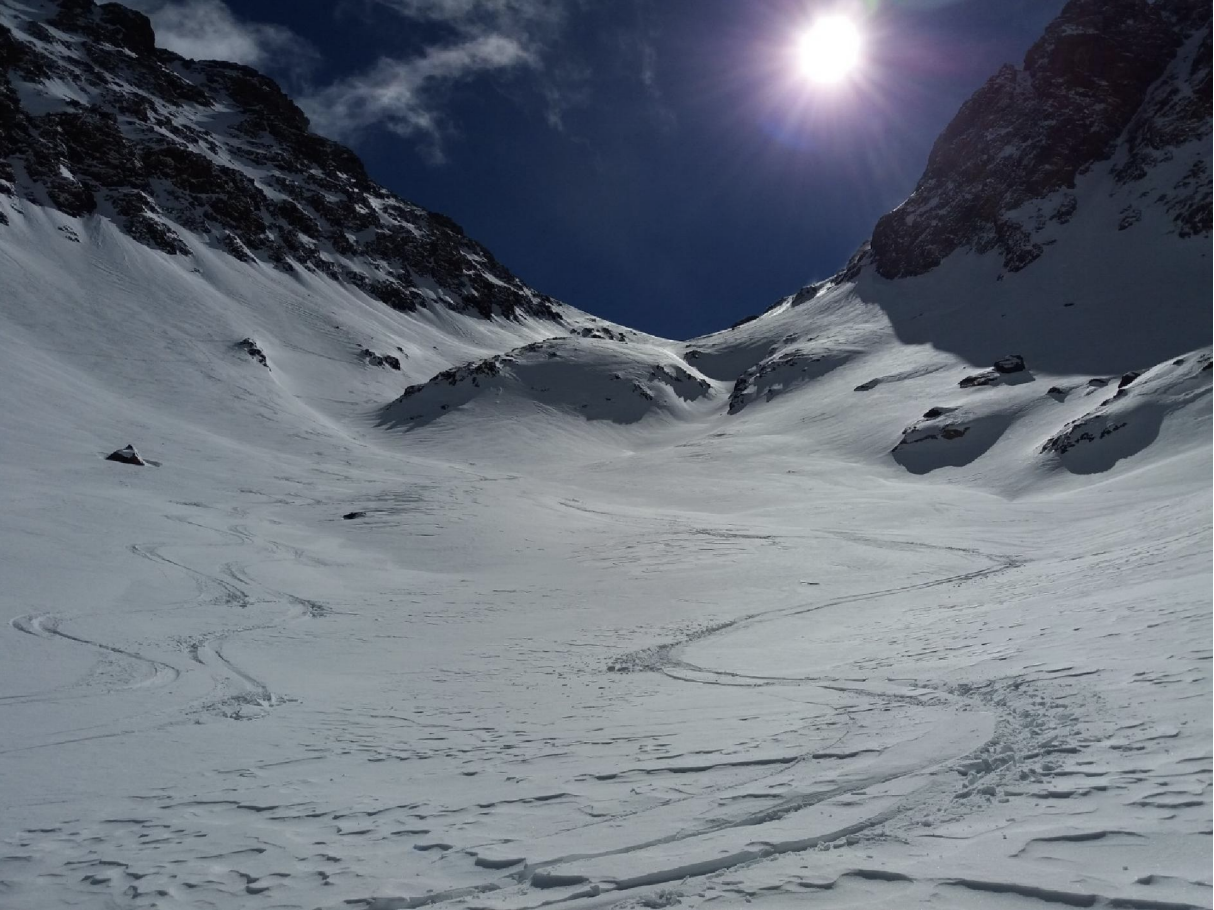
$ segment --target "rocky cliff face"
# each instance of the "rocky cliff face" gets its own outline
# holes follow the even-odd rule
[[[1180,237],[1208,234],[1211,228],[1209,163],[1211,90],[1210,7],[1202,0],[1071,0],[1027,55],[1022,68],[1005,66],[964,105],[933,147],[925,173],[910,199],[875,225],[870,254],[879,274],[888,279],[922,275],[957,250],[998,251],[1008,272],[1022,270],[1046,252],[1038,235],[1052,222],[1065,222],[1074,216],[1080,201],[1071,191],[1085,174],[1103,168],[1126,194],[1117,229],[1128,229],[1142,217],[1142,205],[1162,206]],[[1180,164],[1164,184],[1148,180],[1164,162]]]
[[[191,241],[214,245],[245,261],[259,261],[288,272],[302,268],[354,286],[398,310],[442,305],[486,317],[562,319],[561,305],[527,287],[449,219],[406,202],[373,183],[353,151],[311,132],[307,118],[273,81],[251,69],[231,63],[191,61],[157,47],[148,18],[115,3],[97,5],[91,0],[31,0],[0,11],[0,228],[32,205],[52,207],[72,216],[100,215],[143,244],[171,254],[189,256]]]

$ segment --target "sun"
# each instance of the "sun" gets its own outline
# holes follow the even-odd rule
[[[815,21],[802,36],[798,46],[798,62],[801,72],[812,81],[823,84],[839,83],[855,71],[861,60],[863,38],[860,29],[852,19],[842,15],[825,15]]]

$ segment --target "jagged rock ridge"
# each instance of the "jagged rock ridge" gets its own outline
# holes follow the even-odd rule
[[[561,322],[561,305],[523,284],[448,218],[406,202],[372,182],[353,151],[311,132],[306,116],[271,79],[247,67],[225,62],[188,60],[158,47],[146,16],[114,3],[97,5],[91,0],[37,0],[0,11],[0,226],[30,203],[52,207],[74,217],[101,215],[140,242],[170,254],[190,255],[184,232],[246,261],[260,260],[286,271],[301,267],[349,284],[401,311],[438,304],[488,317],[532,316]]]
[[[1183,157],[1188,166],[1171,186],[1141,186],[1170,216],[1180,237],[1208,234],[1211,228],[1209,163],[1211,88],[1210,5],[1196,0],[1072,0],[1026,55],[1023,69],[1005,65],[964,106],[935,143],[924,174],[910,199],[878,221],[871,240],[871,258],[882,277],[897,278],[925,274],[956,250],[998,251],[1008,272],[1023,269],[1042,255],[1045,247],[1035,236],[1051,222],[1066,222],[1076,214],[1075,180],[1101,162],[1107,162],[1117,185],[1128,187],[1146,178],[1159,163]],[[1126,230],[1143,217],[1137,201],[1123,209],[1118,227]]]

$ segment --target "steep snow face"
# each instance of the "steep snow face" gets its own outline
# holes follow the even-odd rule
[[[1061,251],[1048,251],[1056,225],[1067,223],[1089,203],[1074,192],[1078,178],[1091,171],[1106,172],[1114,178],[1108,190],[1120,202],[1103,216],[1121,231],[1133,227],[1149,209],[1160,209],[1175,235],[1208,237],[1210,230],[1210,9],[1200,0],[1152,3],[1147,0],[1072,0],[1027,54],[1023,69],[1006,66],[968,101],[934,146],[925,174],[910,199],[876,224],[870,257],[877,272],[887,278],[921,275],[937,267],[957,250],[994,251],[1008,273],[1024,269],[1044,255],[1062,257]],[[1151,167],[1166,160],[1175,166],[1159,172]]]
[[[370,181],[359,159],[348,149],[311,132],[305,115],[272,80],[249,68],[229,63],[189,61],[156,46],[147,17],[114,3],[96,5],[90,0],[13,0],[0,10],[0,230],[42,205],[75,217],[97,214],[139,242],[170,255],[188,257],[204,244],[247,262],[260,261],[286,274],[301,269],[363,292],[396,309],[447,308],[486,317],[562,319],[570,315],[559,303],[525,286],[449,219],[405,202]]]

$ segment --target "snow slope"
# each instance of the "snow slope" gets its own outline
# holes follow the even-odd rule
[[[544,339],[548,328],[455,315],[406,314],[199,250],[195,272],[107,227],[33,209],[3,237],[3,520],[0,791],[5,797],[0,906],[532,907],[559,898],[577,907],[680,906],[1210,907],[1209,374],[1200,351],[1142,374],[1119,399],[1075,376],[960,390],[972,366],[927,345],[902,345],[880,310],[843,286],[766,319],[791,349],[820,357],[802,384],[774,372],[747,379],[747,405],[729,414],[730,385],[714,375],[711,338],[672,385],[682,346],[637,337]],[[962,404],[976,415],[1011,414],[999,443],[970,463],[915,476],[889,455],[908,422],[928,407]],[[1102,414],[1119,423],[1150,402],[1154,441],[1097,474],[1042,445]],[[488,355],[504,365],[485,390],[421,425],[391,425],[392,402],[412,382],[419,402],[464,392],[422,377]],[[160,466],[136,468],[102,459],[127,441]],[[361,348],[401,353],[402,372],[365,363]],[[529,391],[568,365],[559,401]],[[256,338],[268,369],[236,345]],[[610,411],[618,387],[632,410]]]
[[[399,310],[321,272],[241,259],[184,228],[185,255],[149,247],[104,212],[80,216],[12,196],[0,250],[0,908],[365,908],[926,907],[966,910],[1211,908],[1211,445],[1208,239],[1178,237],[1160,208],[1119,231],[1105,169],[1094,168],[1073,188],[1080,205],[1038,262],[1007,273],[1001,251],[958,250],[927,274],[888,281],[866,260],[734,329],[684,343],[652,338],[555,304],[509,315],[453,305]],[[130,442],[150,464],[141,468],[104,459]],[[1026,369],[998,373],[993,363],[1016,353]]]

